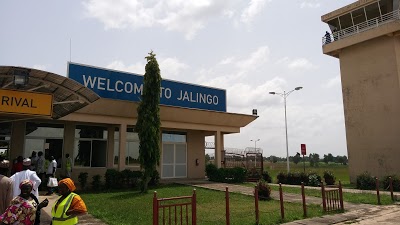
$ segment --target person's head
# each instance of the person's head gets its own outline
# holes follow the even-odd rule
[[[43,154],[43,152],[41,151],[40,152],[39,150],[38,155],[40,158]]]
[[[54,156],[50,156],[49,159],[51,161],[55,160],[54,159]]]
[[[64,156],[67,158],[69,158],[70,155],[68,153]]]
[[[27,179],[25,180],[24,180],[20,183],[19,187],[21,191],[20,196],[23,198],[28,199],[33,188],[33,182]]]
[[[22,156],[18,156],[17,158],[17,162],[23,162],[23,157]]]
[[[36,151],[33,151],[31,155],[31,157],[36,157],[37,154]]]
[[[76,190],[76,188],[72,179],[68,178],[67,178],[60,180],[58,184],[58,188],[59,194],[65,196]]]
[[[27,158],[23,159],[23,166],[24,170],[28,169],[31,165],[31,159],[30,158]]]

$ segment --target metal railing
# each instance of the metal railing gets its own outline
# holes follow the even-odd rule
[[[396,10],[389,13],[383,15],[379,17],[374,18],[350,27],[331,33],[328,33],[322,37],[322,45],[328,44],[334,41],[336,41],[365,31],[382,25],[389,22],[397,20],[400,20],[400,10]]]

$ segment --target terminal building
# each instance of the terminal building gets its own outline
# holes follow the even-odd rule
[[[103,175],[107,169],[113,168],[121,171],[125,169],[141,170],[138,162],[139,148],[139,139],[134,130],[137,118],[137,109],[143,89],[143,76],[135,74],[100,68],[74,63],[68,63],[68,77],[36,69],[11,66],[0,66],[0,153],[11,161],[19,156],[29,157],[33,151],[37,152],[42,151],[46,157],[54,156],[59,164],[59,174],[62,170],[64,157],[67,152],[73,159],[72,178],[76,180],[80,172],[88,172],[90,178],[94,175]],[[215,141],[215,164],[221,168],[222,154],[224,147],[224,135],[238,133],[244,127],[256,119],[257,115],[234,114],[226,112],[226,90],[162,79],[161,85],[160,112],[162,136],[160,165],[158,169],[161,179],[182,178],[205,178],[205,137],[213,136]]]
[[[339,59],[341,76],[345,121],[350,177],[351,181],[355,182],[356,176],[366,171],[374,176],[381,177],[400,173],[400,57],[400,21],[399,0],[360,0],[322,16],[322,21],[326,23],[330,29],[322,39],[323,53]]]

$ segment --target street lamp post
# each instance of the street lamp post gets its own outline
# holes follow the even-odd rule
[[[285,126],[286,140],[286,144],[287,162],[287,171],[289,174],[290,170],[289,159],[288,142],[287,122],[286,104],[286,99],[293,91],[297,91],[302,89],[304,87],[296,87],[296,88],[288,92],[284,91],[283,93],[271,92],[268,93],[274,95],[276,95],[275,94],[280,96],[283,97],[284,101],[285,120]]]
[[[259,139],[256,140],[255,138],[254,140],[250,140],[250,141],[254,141],[255,147],[255,167],[256,169],[256,164],[257,150],[256,151],[257,147],[256,149],[256,143],[261,140]]]

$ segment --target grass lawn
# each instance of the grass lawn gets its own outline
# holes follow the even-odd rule
[[[165,198],[179,196],[187,196],[191,195],[193,191],[193,187],[177,185],[165,185],[153,190],[150,190],[148,194],[142,194],[137,191],[121,191],[121,192],[82,194],[81,195],[88,207],[89,213],[111,225],[129,225],[133,224],[138,225],[147,225],[152,224],[152,204],[153,192],[157,191],[158,198]],[[196,192],[197,198],[197,223],[203,225],[225,224],[225,193],[223,192],[197,188]],[[276,224],[302,219],[302,204],[285,203],[285,220],[281,222],[280,213],[279,201],[272,200],[270,201],[259,201],[260,215],[260,224],[266,225],[269,224]],[[231,224],[243,225],[255,223],[254,204],[254,197],[234,193],[230,193],[230,218]],[[321,207],[317,205],[308,206],[308,217],[314,217],[323,215]]]
[[[314,172],[318,173],[322,178],[324,171],[328,170],[332,171],[335,176],[337,181],[340,180],[345,187],[351,187],[349,173],[348,169],[348,165],[344,165],[332,163],[328,164],[323,163],[319,163],[318,167],[311,167],[307,161],[305,164],[305,172]],[[272,178],[275,184],[277,180],[277,174],[282,171],[285,172],[287,171],[287,166],[286,162],[281,162],[273,163],[264,161],[264,170],[268,171]],[[303,162],[298,163],[297,165],[292,162],[290,164],[290,171],[293,172],[297,171],[302,173],[304,170]]]

